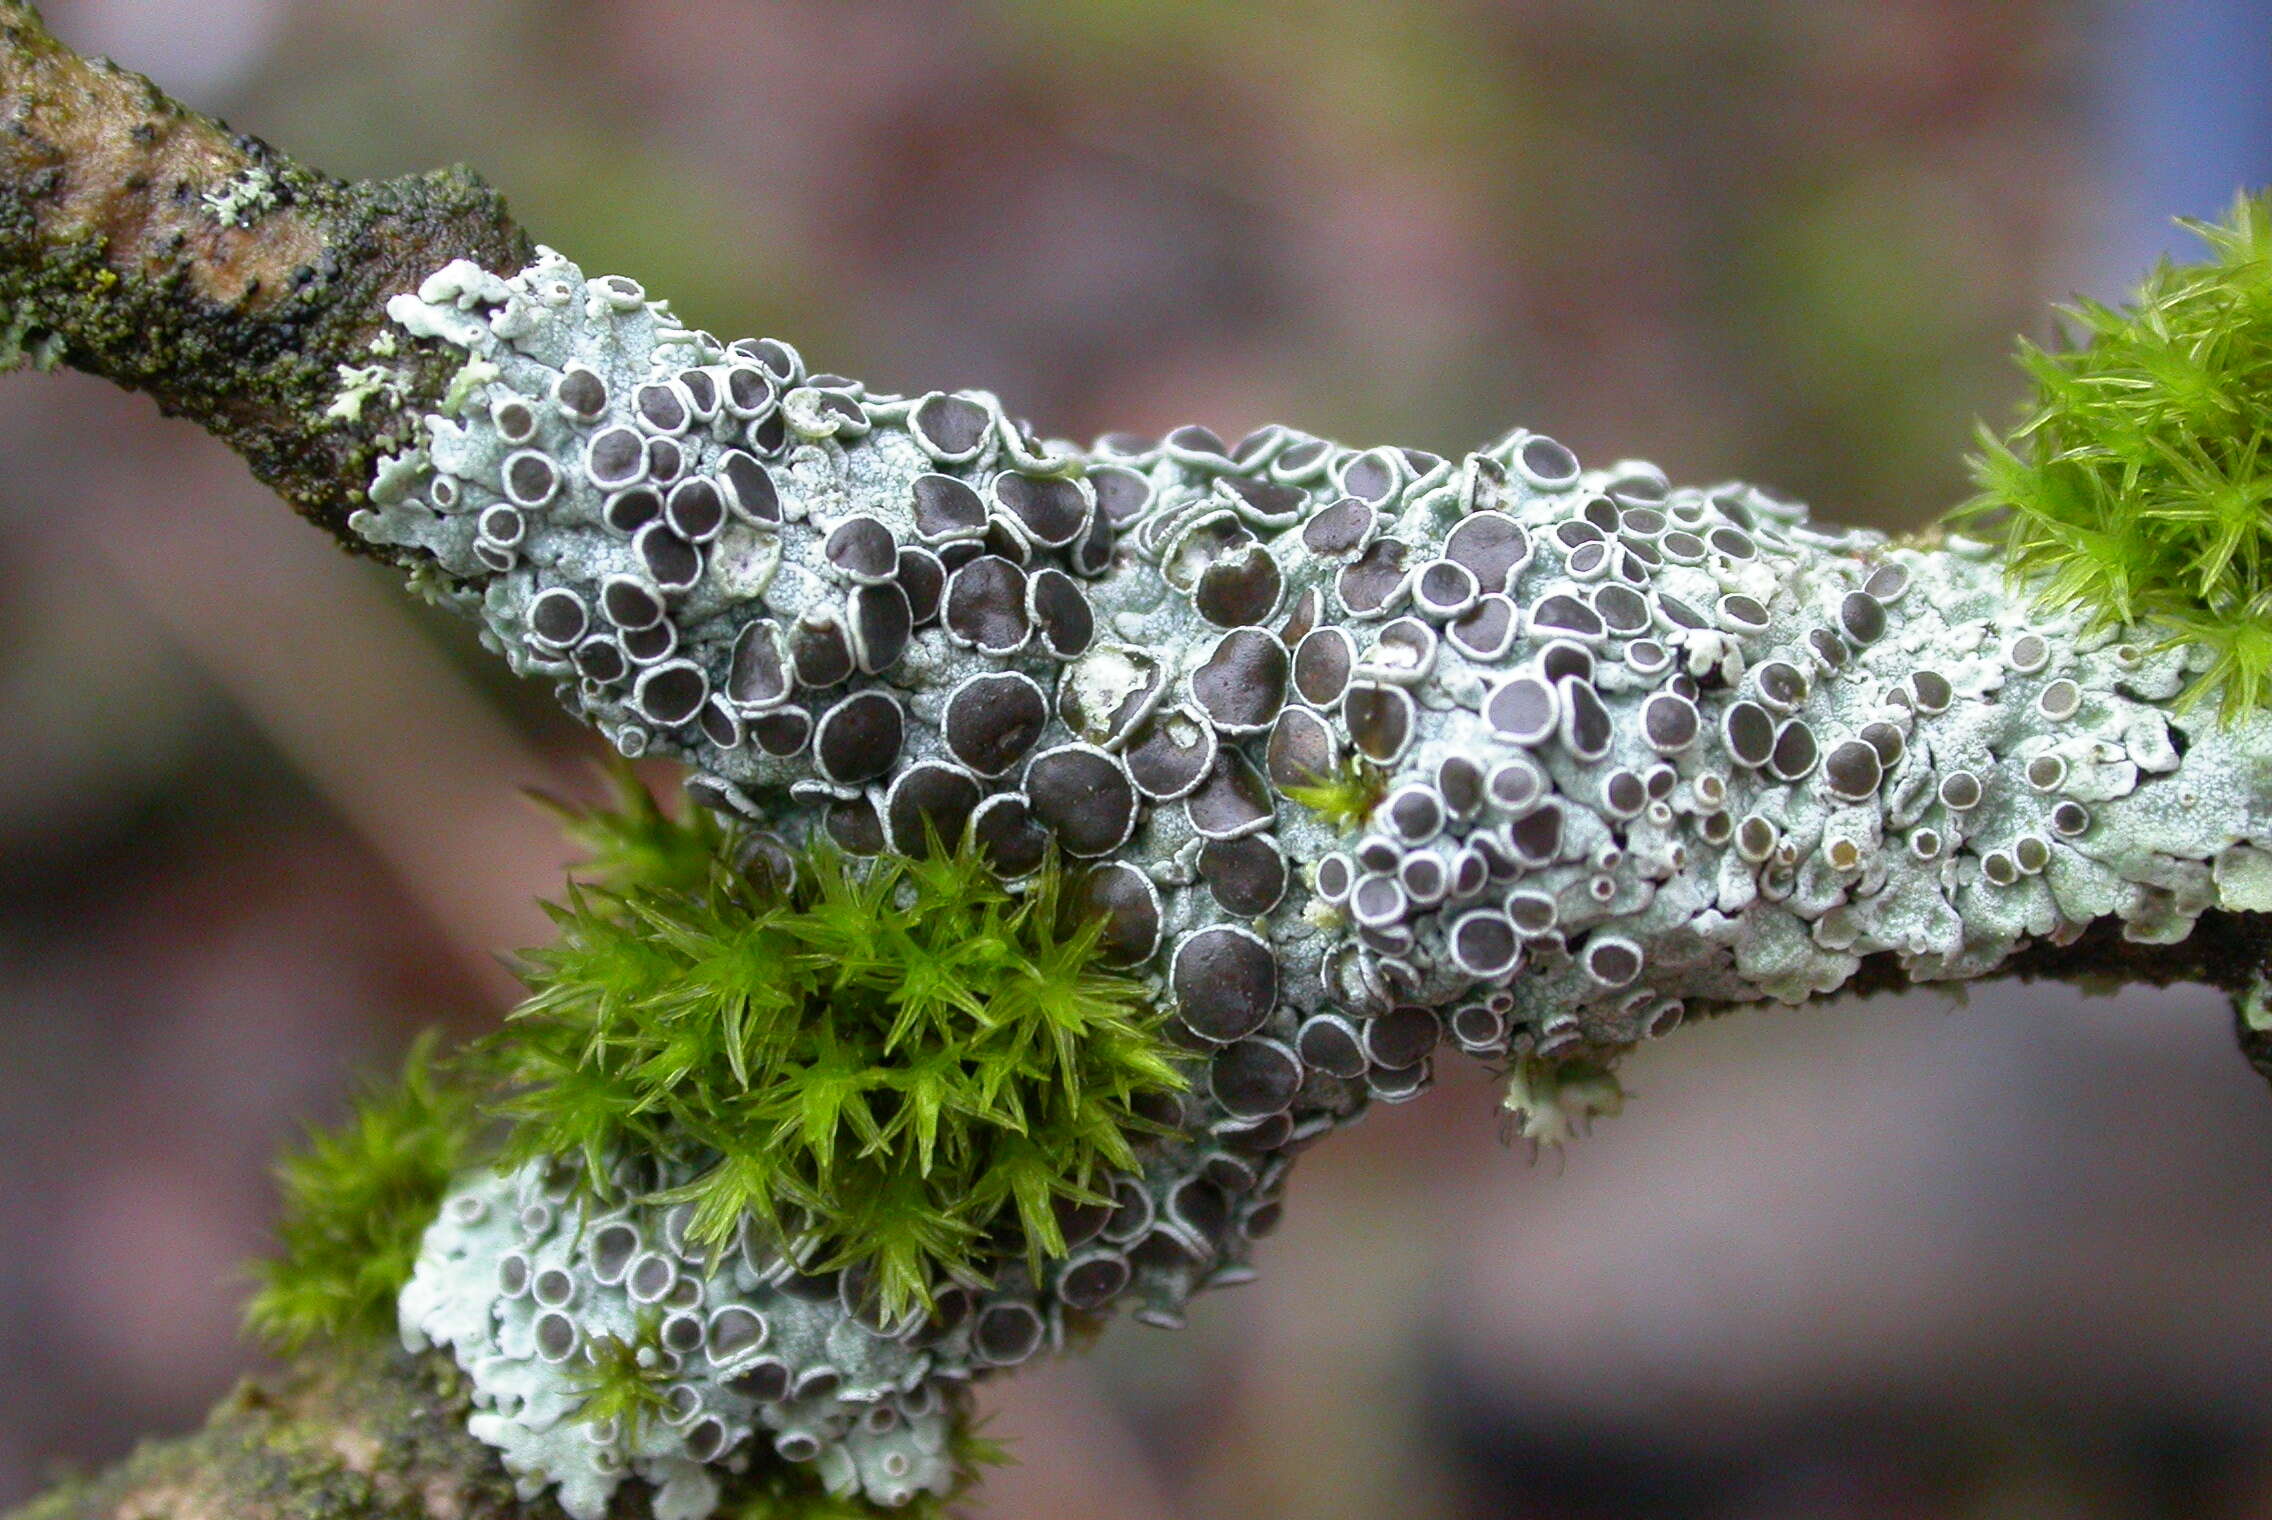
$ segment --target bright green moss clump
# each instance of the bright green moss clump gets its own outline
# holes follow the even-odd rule
[[[817,1245],[809,1270],[863,1269],[887,1314],[926,1302],[941,1276],[981,1276],[984,1239],[1014,1222],[1031,1258],[1064,1253],[1056,1206],[1096,1198],[1105,1172],[1133,1166],[1139,1100],[1181,1084],[1141,983],[1099,968],[1097,922],[1065,911],[1063,875],[1054,863],[1015,893],[967,854],[856,862],[823,845],[802,855],[786,888],[767,869],[734,866],[732,837],[677,838],[715,825],[671,821],[649,803],[583,819],[585,842],[615,866],[553,908],[560,942],[526,957],[532,996],[489,1047],[510,1089],[502,1110],[517,1122],[506,1157],[567,1156],[601,1197],[619,1192],[618,1162],[635,1156],[692,1181],[657,1196],[694,1203],[693,1237],[724,1247],[748,1217]],[[699,884],[685,870],[695,858],[707,863]]]
[[[2006,442],[1984,432],[1974,471],[1983,493],[1959,513],[1960,522],[1999,524],[2016,574],[2036,580],[2045,602],[2085,609],[2098,624],[2142,623],[2212,650],[2216,662],[2188,696],[2219,692],[2228,715],[2272,697],[2272,198],[2241,196],[2223,224],[2183,223],[2209,246],[2207,263],[2158,266],[2126,309],[2083,300],[2066,311],[2080,341],[2054,351],[2024,344],[2019,358],[2037,387],[2023,421]]]
[[[612,808],[558,811],[588,858],[555,916],[561,941],[525,958],[532,996],[473,1056],[444,1071],[421,1040],[399,1084],[365,1094],[349,1121],[280,1164],[285,1199],[278,1257],[261,1263],[247,1322],[278,1347],[384,1331],[448,1182],[491,1150],[476,1144],[485,1116],[508,1120],[502,1158],[569,1157],[597,1195],[621,1191],[620,1162],[695,1180],[658,1196],[694,1203],[694,1237],[723,1247],[749,1217],[816,1247],[809,1270],[863,1269],[887,1313],[926,1303],[942,1276],[982,1281],[984,1258],[1013,1237],[1033,1259],[1064,1254],[1058,1205],[1098,1199],[1106,1171],[1134,1167],[1140,1100],[1184,1085],[1142,983],[1099,967],[1099,922],[1069,909],[1066,876],[1054,862],[1015,892],[966,854],[856,862],[823,845],[798,857],[785,887],[740,833],[698,809],[675,819],[622,770]],[[633,1349],[591,1366],[596,1416],[637,1419],[646,1396]]]
[[[347,1122],[335,1131],[312,1133],[304,1149],[285,1157],[277,1168],[283,1196],[278,1255],[255,1265],[258,1287],[247,1308],[247,1325],[269,1343],[288,1352],[318,1338],[338,1339],[385,1333],[394,1323],[396,1296],[411,1274],[422,1239],[448,1184],[474,1157],[479,1120],[470,1094],[436,1070],[431,1036],[415,1043],[397,1084],[367,1088]]]
[[[1315,775],[1312,781],[1284,788],[1286,796],[1319,816],[1327,824],[1344,832],[1354,832],[1361,828],[1387,794],[1387,775],[1377,766],[1359,757],[1347,757],[1331,774]]]
[[[610,887],[697,892],[709,882],[712,872],[733,853],[733,835],[715,814],[695,807],[682,819],[666,812],[625,761],[615,760],[605,768],[610,797],[607,807],[585,808],[541,794],[531,794],[536,802],[555,817],[567,841],[581,852],[582,859],[574,869],[578,878]]]

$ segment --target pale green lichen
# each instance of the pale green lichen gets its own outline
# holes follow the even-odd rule
[[[342,364],[337,367],[339,391],[324,414],[330,418],[351,423],[361,421],[366,407],[376,399],[383,408],[394,409],[403,405],[404,393],[398,372],[391,365],[379,364],[355,366]]]
[[[1539,1148],[1552,1148],[1585,1136],[1596,1118],[1613,1117],[1622,1112],[1625,1096],[1618,1078],[1608,1067],[1592,1060],[1550,1061],[1524,1057],[1515,1061],[1504,1079],[1502,1105],[1509,1136]]]
[[[277,204],[275,175],[265,166],[251,165],[237,172],[217,191],[204,192],[201,200],[209,213],[222,225],[234,228],[248,225]]]
[[[496,365],[484,359],[470,359],[454,372],[439,403],[439,411],[446,416],[459,416],[484,387],[500,378],[500,372]]]
[[[2137,943],[2182,939],[2206,913],[2265,901],[2272,714],[2221,725],[2178,699],[2218,656],[2032,605],[1988,546],[1949,535],[1932,548],[1830,526],[1755,486],[1678,487],[1639,461],[1587,469],[1555,441],[1520,430],[1456,462],[1416,450],[1350,448],[1275,427],[1229,447],[1201,428],[1084,450],[1034,438],[984,393],[889,396],[808,369],[787,345],[694,332],[636,284],[544,255],[511,279],[455,263],[389,305],[406,332],[494,367],[421,422],[423,454],[383,474],[356,531],[429,560],[518,671],[541,675],[625,754],[662,753],[698,768],[688,793],[747,832],[752,862],[829,895],[819,840],[949,900],[893,857],[983,858],[1008,897],[1051,886],[1050,851],[1082,860],[1079,898],[1106,916],[1115,962],[1176,1016],[1200,1082],[1160,1112],[1161,1142],[1111,1169],[1111,1211],[1074,1191],[997,1189],[991,1223],[952,1217],[945,1241],[924,1237],[921,1072],[879,1081],[896,1038],[873,947],[772,946],[765,961],[850,966],[850,983],[755,1009],[739,996],[748,945],[811,902],[595,892],[572,908],[525,1079],[545,1139],[513,1179],[468,1182],[402,1300],[406,1334],[452,1345],[487,1400],[480,1428],[529,1479],[596,1513],[625,1461],[645,1461],[691,1507],[717,1454],[760,1439],[878,1497],[923,1488],[856,1440],[844,1385],[901,1396],[1021,1361],[1115,1303],[1173,1325],[1195,1290],[1242,1279],[1297,1151],[1366,1108],[1424,1090],[1441,1040],[1507,1068],[1509,1133],[1554,1146],[1623,1103],[1611,1062],[1697,1007],[1808,1000],[1883,975],[1956,983],[2074,943],[2101,919]],[[684,1315],[741,1310],[784,1337],[778,1368],[741,1317],[682,1325],[699,1435],[600,1459],[561,1436],[580,1336],[634,1333],[603,1236],[646,1248],[658,1292],[690,1281]],[[941,1291],[909,1340],[887,1334],[876,1285],[916,1268],[988,1278]],[[864,1027],[857,1052],[795,1045],[831,1032],[837,991]],[[565,1273],[559,1308],[523,1291],[515,1261]],[[891,1186],[836,1186],[843,1159],[893,1166]],[[871,930],[904,904],[842,892]],[[1062,1090],[1074,1073],[1054,1054],[1029,1075]],[[926,956],[894,956],[884,982],[925,973]]]

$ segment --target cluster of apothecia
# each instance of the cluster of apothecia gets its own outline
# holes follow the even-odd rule
[[[1423,1090],[1438,1045],[1523,1063],[1613,1052],[1676,1025],[1686,1008],[1822,995],[1882,954],[1917,980],[1966,978],[2111,915],[2136,939],[2178,938],[2209,907],[2272,907],[2272,821],[2253,782],[2272,725],[2172,710],[2195,656],[2032,611],[1978,545],[1922,550],[1811,523],[1800,507],[1752,487],[1675,488],[1646,464],[1587,469],[1555,440],[1521,431],[1457,462],[1411,448],[1353,449],[1273,426],[1228,446],[1204,427],[1077,448],[1037,439],[985,393],[877,396],[772,341],[719,343],[622,278],[590,279],[552,253],[509,280],[456,263],[389,307],[407,333],[464,351],[449,410],[381,471],[357,530],[431,560],[422,583],[471,612],[517,670],[544,676],[621,750],[685,760],[696,800],[792,841],[824,836],[854,856],[966,847],[1014,883],[1054,856],[1077,863],[1113,963],[1152,979],[1192,1054],[1195,1087],[1112,1207],[1066,1221],[1071,1254],[1034,1276],[1019,1262],[915,1324],[871,1324],[854,1295],[760,1238],[726,1262],[684,1251],[660,1209],[586,1219],[540,1168],[470,1180],[443,1212],[403,1306],[407,1333],[451,1345],[485,1402],[478,1428],[535,1487],[557,1482],[572,1514],[596,1514],[626,1471],[657,1481],[659,1514],[704,1513],[714,1472],[766,1446],[887,1504],[945,1484],[944,1411],[956,1384],[1054,1345],[1066,1318],[1119,1305],[1172,1325],[1192,1291],[1245,1277],[1294,1153],[1365,1107]],[[578,1346],[639,1333],[670,1378],[668,1411],[637,1433],[571,1421]],[[1349,828],[1293,800],[1323,780],[1370,775],[1379,800]]]

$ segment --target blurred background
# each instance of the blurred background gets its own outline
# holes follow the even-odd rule
[[[688,318],[726,334],[773,333],[884,390],[987,385],[1058,436],[1203,421],[1229,436],[1279,417],[1349,439],[1458,451],[1518,422],[1557,434],[1591,462],[1645,454],[1683,480],[1754,477],[1851,521],[1913,526],[1962,496],[1969,425],[2015,404],[2012,334],[2049,335],[2049,300],[2118,293],[2197,216],[2272,174],[2272,10],[2257,0],[1466,0],[909,0],[49,0],[55,28],[316,165],[355,177],[474,162],[542,240],[671,295]],[[2066,987],[2015,988],[1740,1018],[1685,1031],[1627,1066],[1633,1103],[1589,1142],[1536,1166],[1497,1144],[1487,1075],[1448,1056],[1439,1089],[1310,1154],[1259,1283],[1203,1303],[1182,1335],[1119,1324],[1096,1354],[995,1384],[987,1400],[1019,1460],[976,1504],[990,1520],[2272,1516],[2272,1100],[2230,1046],[2225,1010],[2198,988],[2089,1001]],[[29,1496],[59,1464],[109,1461],[141,1434],[185,1427],[258,1356],[235,1333],[242,1268],[269,1226],[269,1157],[427,1023],[481,1030],[512,997],[497,952],[535,942],[565,853],[519,786],[588,793],[595,742],[392,584],[295,521],[216,446],[136,399],[70,376],[0,378],[0,1509]]]

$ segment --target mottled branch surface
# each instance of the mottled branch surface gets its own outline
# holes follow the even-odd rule
[[[203,1429],[184,1437],[144,1443],[131,1457],[97,1477],[68,1481],[17,1514],[11,1520],[493,1520],[556,1512],[550,1505],[522,1506],[488,1449],[466,1432],[457,1373],[446,1357],[411,1358],[395,1350],[369,1348],[312,1354],[279,1378],[244,1381],[215,1408]]]
[[[83,58],[56,40],[29,5],[0,2],[0,358],[65,364],[151,395],[164,411],[193,419],[244,457],[258,478],[349,547],[368,549],[345,525],[371,474],[386,416],[328,417],[340,366],[369,363],[368,342],[383,329],[385,299],[456,257],[507,270],[525,263],[532,248],[495,193],[463,168],[358,185],[324,176],[171,100],[147,80],[107,61]],[[414,402],[443,377],[421,370],[412,388]],[[216,210],[236,189],[242,209]]]
[[[67,365],[150,394],[164,411],[193,419],[244,457],[256,476],[347,547],[368,549],[345,525],[370,477],[386,417],[327,417],[342,364],[368,363],[367,343],[385,327],[384,300],[455,257],[516,268],[532,250],[496,194],[463,168],[357,185],[318,174],[168,98],[145,78],[60,44],[29,5],[0,3],[0,351],[8,359]],[[448,1360],[369,1350],[313,1354],[273,1381],[242,1384],[194,1435],[148,1445],[101,1477],[67,1483],[20,1513],[20,1520],[318,1520],[474,1520],[552,1510],[518,1504],[491,1451],[466,1433]],[[266,187],[238,215],[216,212],[234,185]]]

